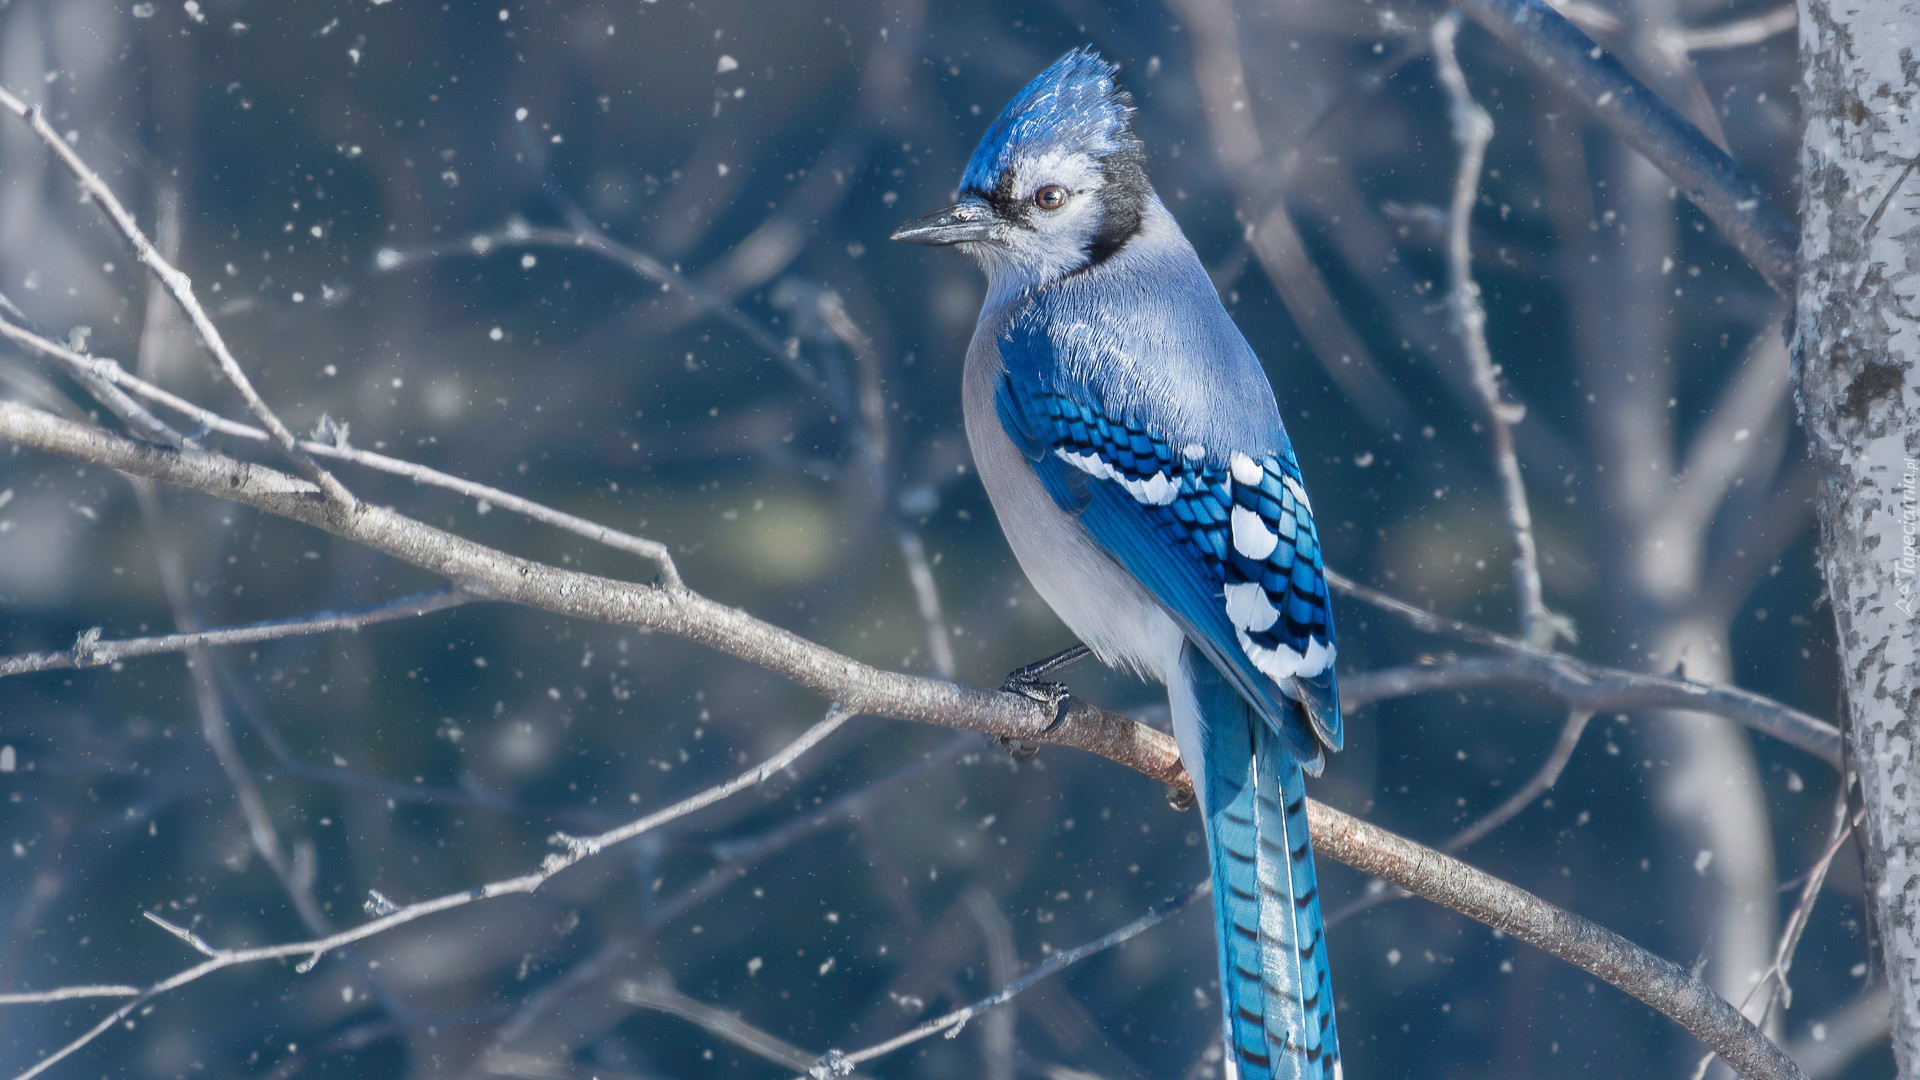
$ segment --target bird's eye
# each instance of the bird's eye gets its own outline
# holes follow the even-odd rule
[[[1033,197],[1033,201],[1039,208],[1049,211],[1059,210],[1068,201],[1069,193],[1067,189],[1060,185],[1047,185],[1036,191]]]

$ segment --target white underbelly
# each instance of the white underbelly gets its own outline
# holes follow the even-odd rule
[[[966,427],[975,463],[1010,546],[1032,585],[1079,640],[1088,645],[1103,662],[1165,683],[1174,672],[1183,638],[1182,631],[1147,590],[1100,547],[1075,516],[1061,510],[1046,491],[1030,463],[1003,429],[992,401],[1000,370],[996,356],[968,360],[963,393]]]

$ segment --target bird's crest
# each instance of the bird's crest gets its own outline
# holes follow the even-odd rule
[[[962,179],[961,190],[985,194],[994,190],[1009,166],[1020,158],[1081,153],[1103,160],[1139,147],[1129,125],[1134,111],[1131,96],[1116,84],[1116,68],[1087,47],[1068,52],[1019,92],[1001,113],[976,150]]]

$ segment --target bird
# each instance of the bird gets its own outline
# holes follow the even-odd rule
[[[1222,304],[1201,260],[1149,181],[1131,95],[1119,86],[1116,66],[1084,46],[1066,53],[1017,94],[989,127],[964,170],[955,204],[899,225],[892,240],[960,249],[984,269],[988,286],[962,374],[962,411],[975,467],[1015,557],[1034,587],[1083,645],[1014,671],[1002,686],[1065,712],[1066,688],[1044,676],[1090,651],[1107,665],[1167,684],[1174,736],[1205,819],[1227,1060],[1239,1080],[1342,1077],[1334,1008],[1305,801],[1304,776],[1316,776],[1344,740],[1335,673],[1335,638],[1319,536],[1298,461],[1262,365]]]

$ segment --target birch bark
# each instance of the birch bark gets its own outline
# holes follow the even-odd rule
[[[1802,217],[1793,361],[1802,418],[1823,476],[1816,505],[1822,529],[1821,559],[1836,620],[1848,705],[1850,763],[1860,779],[1867,864],[1892,1004],[1893,1045],[1901,1077],[1920,1076],[1920,785],[1916,785],[1916,686],[1920,686],[1915,587],[1916,461],[1920,457],[1920,171],[1913,168],[1920,142],[1920,0],[1801,0],[1800,21],[1804,123]]]

